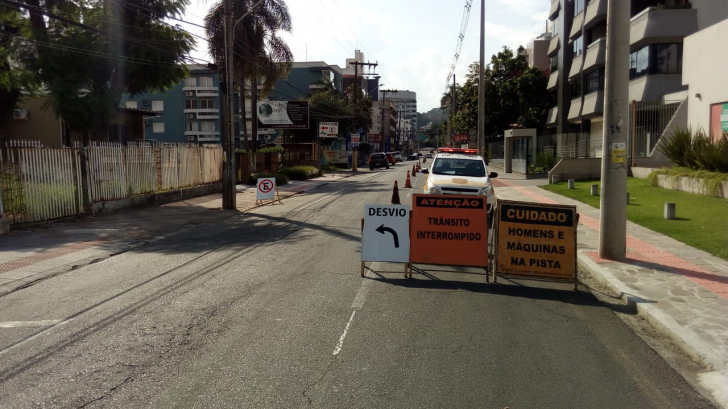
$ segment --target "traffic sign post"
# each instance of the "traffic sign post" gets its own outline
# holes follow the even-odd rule
[[[362,231],[361,252],[362,276],[364,276],[365,261],[395,262],[408,264],[410,253],[410,240],[409,233],[410,211],[411,207],[407,205],[390,205],[368,204],[365,208]],[[405,276],[407,267],[405,266]]]
[[[277,197],[278,202],[282,204],[278,190],[275,182],[275,178],[259,178],[256,185],[257,189],[256,194],[256,205],[260,205],[265,204],[264,201],[267,200],[271,200],[270,204],[271,203],[275,203]]]
[[[527,278],[542,278],[573,281],[574,289],[577,288],[576,251],[578,216],[575,206],[544,204],[499,200],[496,217],[497,242],[496,247],[496,268],[494,272],[494,282],[499,274],[518,275]]]

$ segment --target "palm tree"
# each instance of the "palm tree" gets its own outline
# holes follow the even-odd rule
[[[257,104],[259,85],[263,94],[267,94],[274,86],[277,79],[285,75],[290,69],[293,56],[287,44],[277,35],[280,30],[290,32],[292,28],[291,18],[284,0],[263,0],[262,4],[258,6],[236,26],[233,63],[234,69],[233,77],[241,88],[240,105],[244,108],[246,78],[250,81],[249,92],[251,99],[253,135],[257,140],[257,113],[255,108]],[[220,67],[225,59],[223,14],[225,0],[221,0],[211,8],[205,19],[206,32],[209,42],[209,51]],[[248,12],[256,0],[238,0],[233,3],[233,21]],[[247,139],[247,121],[245,109],[242,109],[243,129],[245,139]],[[228,84],[229,92],[234,92],[235,88],[234,84]],[[254,151],[256,144],[254,140],[250,145]]]

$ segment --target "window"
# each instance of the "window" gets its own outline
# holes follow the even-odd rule
[[[201,109],[214,109],[214,100],[212,99],[203,99],[201,100],[200,101],[200,105]]]
[[[196,79],[194,78],[186,78],[185,80],[184,87],[196,87]]]
[[[573,58],[575,58],[581,55],[583,50],[583,38],[580,36],[574,40],[573,43]]]
[[[199,123],[197,122],[187,122],[186,125],[186,130],[189,131],[198,131],[199,127]]]
[[[655,44],[646,46],[630,54],[630,79],[635,79],[650,74],[678,74],[682,72],[682,56],[683,48],[682,44]]]
[[[152,124],[152,129],[153,133],[164,133],[165,129],[164,123],[162,122],[156,122]]]
[[[211,77],[200,77],[199,80],[199,86],[204,87],[213,87],[213,78]]]
[[[197,100],[186,100],[185,103],[185,109],[197,109]]]
[[[584,7],[584,0],[574,0],[574,16],[578,15],[579,13],[583,11]]]
[[[630,54],[629,78],[633,79],[641,77],[648,73],[649,59],[649,46],[645,46],[645,47]]]
[[[153,100],[152,103],[152,111],[160,112],[164,111],[164,101],[160,100]]]
[[[571,87],[572,99],[574,99],[581,96],[582,88],[582,84],[580,80],[577,80],[571,83]]]
[[[558,55],[554,55],[556,56],[550,57],[550,69],[552,72],[558,70]]]
[[[682,72],[682,44],[654,44],[656,59],[654,72],[664,74],[677,74]]]
[[[136,109],[138,107],[137,105],[137,101],[133,101],[129,100],[125,102],[125,106],[128,108],[132,108]]]
[[[550,22],[549,23],[549,32],[552,33],[552,38],[557,36],[559,32],[559,25],[561,18],[560,14],[556,19]]]
[[[204,121],[200,123],[200,130],[203,131],[215,131],[215,122],[213,121]]]
[[[604,88],[604,67],[590,73],[585,76],[585,83],[586,87],[585,94],[587,94],[598,91],[602,91]]]

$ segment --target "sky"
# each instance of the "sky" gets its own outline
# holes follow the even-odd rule
[[[365,61],[379,63],[375,71],[380,77],[380,88],[416,91],[417,95],[418,112],[425,112],[437,107],[447,85],[446,81],[452,66],[467,0],[287,0],[293,26],[292,33],[279,33],[289,46],[296,62],[309,61],[321,61],[344,68],[346,59],[354,57],[354,50],[363,51]],[[526,46],[529,41],[545,31],[550,0],[485,0],[485,54],[486,62],[506,45],[515,50],[519,45]],[[459,58],[454,72],[458,83],[462,84],[469,65],[479,60],[480,0],[473,0]],[[204,25],[203,19],[208,10],[215,2],[211,0],[192,0],[183,19],[191,23]],[[198,38],[194,57],[210,61],[206,41]],[[186,30],[204,37],[204,30],[194,25],[182,24]]]

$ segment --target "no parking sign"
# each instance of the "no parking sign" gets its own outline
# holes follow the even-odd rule
[[[278,192],[275,182],[275,178],[260,178],[257,180],[256,203],[266,200],[270,200],[275,201],[275,197]],[[278,200],[280,203],[280,196]]]

